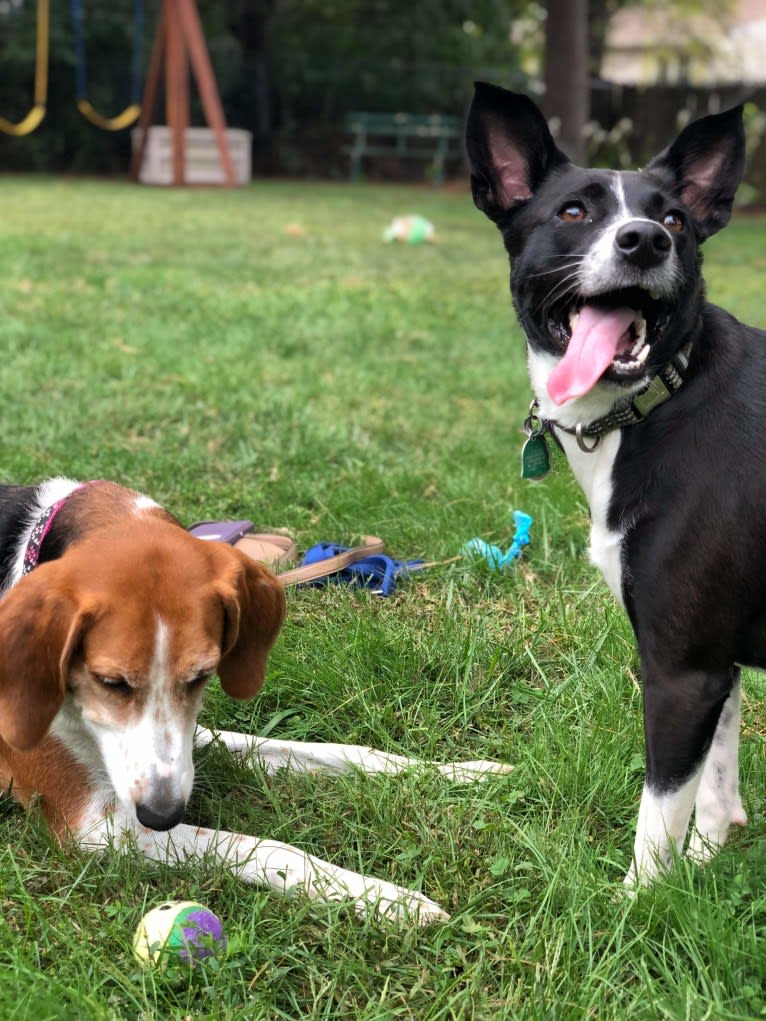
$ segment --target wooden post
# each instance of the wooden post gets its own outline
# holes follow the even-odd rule
[[[148,69],[138,125],[138,142],[133,150],[130,169],[130,175],[134,180],[138,180],[145,153],[148,130],[156,103],[164,51],[166,46],[167,24],[167,6],[163,4],[160,13]]]
[[[582,165],[585,160],[585,142],[583,131],[589,115],[588,48],[588,0],[547,0],[545,63],[546,92],[543,107],[546,118],[559,117],[561,127],[556,143],[576,163]]]
[[[177,0],[166,0],[170,14],[167,34],[166,55],[166,120],[171,130],[173,185],[178,186],[185,184],[185,133],[189,123],[189,89],[188,66],[181,26],[180,6]]]
[[[229,185],[235,186],[235,175],[225,131],[226,127],[223,109],[220,99],[201,24],[194,0],[176,0],[180,11],[180,19],[184,32],[193,71],[196,78],[203,108],[208,125],[213,129],[219,149],[223,171]]]
[[[201,24],[194,0],[163,0],[146,80],[138,128],[138,137],[131,161],[131,176],[138,180],[145,153],[148,132],[156,103],[163,61],[165,65],[166,118],[171,131],[172,145],[173,185],[178,186],[186,184],[185,133],[189,123],[189,64],[196,80],[206,121],[214,134],[218,148],[225,181],[228,186],[236,186],[236,180],[227,138],[225,119]]]

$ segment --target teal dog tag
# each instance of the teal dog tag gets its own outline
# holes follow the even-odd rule
[[[545,477],[550,472],[550,457],[546,441],[543,434],[536,435],[532,434],[525,442],[521,454],[521,477],[526,480],[537,481]]]

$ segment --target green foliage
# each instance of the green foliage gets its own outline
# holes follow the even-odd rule
[[[271,22],[271,50],[278,59],[273,70],[286,117],[298,121],[307,118],[338,122],[350,110],[462,113],[470,94],[471,79],[485,69],[504,82],[517,69],[516,56],[510,41],[511,18],[525,5],[497,0],[428,0],[415,4],[402,0],[336,0],[332,3],[313,0],[309,2],[280,3]]]
[[[36,818],[0,802],[0,880],[3,890],[0,1017],[21,1021],[149,1019],[415,1021],[585,1018],[644,1021],[764,1017],[766,891],[766,685],[759,675],[746,676],[742,772],[750,825],[703,871],[682,863],[666,881],[631,902],[616,895],[630,856],[644,760],[631,629],[586,558],[588,511],[559,454],[552,477],[536,487],[518,480],[519,429],[529,399],[523,339],[512,319],[501,240],[463,193],[411,188],[263,183],[238,191],[140,189],[123,184],[0,177],[0,347],[1,482],[30,482],[54,473],[118,479],[152,494],[187,520],[230,515],[292,530],[302,550],[318,540],[350,541],[361,531],[381,534],[393,555],[442,562],[402,583],[390,600],[340,586],[294,591],[261,697],[234,704],[214,685],[206,693],[204,723],[287,738],[355,742],[439,760],[494,758],[514,763],[513,773],[463,788],[427,772],[395,778],[253,773],[213,747],[201,754],[191,820],[291,842],[336,863],[421,889],[453,913],[448,925],[422,930],[357,919],[344,904],[322,904],[242,886],[214,865],[151,867],[132,854],[97,857],[53,844]],[[201,900],[223,918],[231,945],[226,959],[197,971],[142,972],[130,954],[132,932],[145,908],[168,898]],[[711,298],[764,327],[765,221],[737,219],[707,246]],[[501,574],[456,556],[473,534],[507,546],[515,507],[534,515],[533,541],[514,568]],[[395,214],[416,209],[436,224],[441,242],[433,246],[384,245],[380,231]]]
[[[523,7],[521,0],[448,0],[413,4],[404,0],[281,2],[199,0],[198,5],[228,122],[255,132],[257,146],[265,154],[272,127],[279,128],[287,169],[316,172],[317,151],[325,163],[331,163],[342,134],[343,115],[353,109],[463,114],[475,76],[511,81],[517,62],[509,37],[512,14]],[[75,107],[75,52],[68,3],[51,3],[51,53],[48,113],[39,131],[23,139],[0,137],[0,160],[4,168],[113,172],[127,168],[130,133],[111,134],[96,129],[81,118]],[[133,0],[115,0],[114,4],[84,0],[88,74],[88,97],[97,109],[110,116],[127,106],[130,95],[130,68],[133,49]],[[28,0],[18,10],[0,11],[0,115],[20,120],[31,104],[35,48],[35,4]],[[147,0],[144,39],[146,65],[159,9],[158,0]],[[193,121],[203,123],[194,89]],[[316,148],[316,141],[332,136],[331,147]],[[155,117],[163,119],[159,105]]]

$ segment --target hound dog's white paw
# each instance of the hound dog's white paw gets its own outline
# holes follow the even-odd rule
[[[372,912],[391,921],[423,925],[446,922],[450,916],[438,904],[422,894],[388,882],[342,869],[288,845],[238,834],[216,834],[181,826],[171,831],[169,836],[177,848],[181,839],[185,852],[197,854],[210,849],[243,879],[285,891],[293,890],[324,900],[351,900],[358,915],[368,915]],[[478,760],[441,764],[384,752],[365,746],[277,740],[228,731],[213,731],[199,727],[194,738],[197,747],[219,743],[244,762],[270,773],[283,767],[302,772],[322,771],[337,774],[357,769],[367,773],[395,774],[412,770],[435,770],[446,779],[460,783],[473,783],[494,775],[510,773],[514,766],[489,760]],[[149,842],[157,846],[163,843],[162,839]]]
[[[422,894],[395,886],[397,893],[396,899],[390,900],[384,895],[373,905],[376,911],[390,921],[401,923],[414,922],[418,925],[423,926],[443,923],[449,920],[450,916],[438,904]],[[363,913],[368,913],[369,905],[363,902]]]
[[[513,765],[489,760],[472,760],[463,762],[440,764],[426,760],[385,752],[366,746],[271,739],[222,730],[213,731],[198,726],[194,744],[200,748],[217,741],[235,755],[259,766],[269,772],[285,767],[302,772],[342,773],[357,769],[370,774],[382,773],[392,775],[406,771],[435,769],[440,775],[455,782],[466,783],[481,781],[494,774],[507,774],[513,770]]]

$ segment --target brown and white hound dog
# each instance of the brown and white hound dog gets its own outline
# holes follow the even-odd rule
[[[334,866],[287,844],[181,823],[194,778],[193,748],[219,740],[233,753],[268,770],[281,767],[394,773],[421,764],[416,760],[355,746],[276,741],[196,727],[204,688],[214,672],[230,697],[247,700],[262,687],[267,658],[286,614],[283,587],[271,572],[233,547],[192,537],[172,515],[149,498],[111,482],[80,483],[57,477],[38,486],[0,486],[0,780],[24,806],[35,798],[55,835],[95,850],[128,842],[151,860],[172,861],[212,855],[245,881],[333,900],[350,898],[360,913],[373,909],[393,918],[413,918],[422,924],[447,918],[445,912],[423,894]],[[435,767],[450,778],[467,782],[508,767],[483,761]]]

